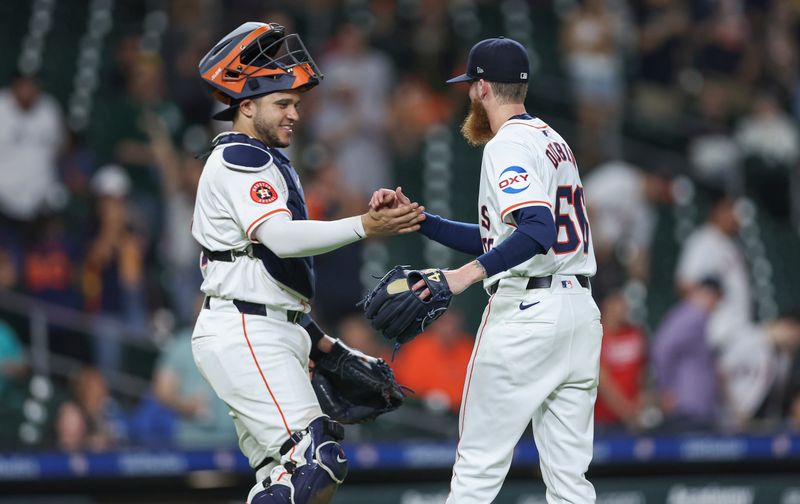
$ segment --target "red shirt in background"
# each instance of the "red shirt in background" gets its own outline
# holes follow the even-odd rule
[[[642,372],[646,363],[647,351],[645,338],[640,329],[631,325],[625,325],[616,330],[608,330],[604,332],[600,358],[600,365],[615,383],[626,398],[634,400],[640,395],[642,388]],[[595,421],[599,423],[616,423],[622,421],[605,404],[602,398],[598,393],[595,409]]]
[[[455,413],[459,411],[466,372],[473,346],[473,339],[465,332],[450,344],[445,344],[434,334],[435,327],[419,336],[400,350],[392,364],[398,382],[414,390],[416,397],[421,399],[429,395],[437,393],[446,396],[449,401],[449,409]]]

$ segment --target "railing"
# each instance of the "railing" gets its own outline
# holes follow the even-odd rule
[[[49,378],[53,376],[69,378],[76,369],[86,365],[76,359],[52,352],[50,348],[50,327],[57,327],[84,334],[91,338],[114,338],[123,345],[157,353],[159,349],[152,337],[153,333],[128,326],[111,317],[87,313],[38,300],[32,297],[0,289],[0,313],[11,313],[28,318],[30,331],[30,361],[34,375]],[[412,408],[402,409],[384,417],[384,421],[400,429],[411,429],[426,436],[441,437],[453,437],[453,423],[443,416]],[[141,398],[151,386],[150,380],[116,370],[103,370],[111,391],[133,399]],[[98,334],[95,329],[100,321],[104,327],[115,329]],[[362,437],[355,427],[351,434],[357,440]],[[420,414],[427,415],[426,421],[420,423]]]
[[[78,368],[85,364],[76,359],[50,352],[50,327],[57,327],[85,335],[89,338],[104,338],[115,339],[122,345],[156,353],[158,349],[150,332],[131,327],[114,318],[102,315],[90,314],[50,303],[44,302],[32,297],[0,289],[0,313],[4,312],[19,315],[28,319],[30,331],[30,362],[34,374],[48,377],[53,376],[68,377]],[[140,397],[150,386],[149,380],[116,370],[105,370],[110,390],[132,397]],[[98,334],[96,330],[99,320],[104,326],[115,330]]]

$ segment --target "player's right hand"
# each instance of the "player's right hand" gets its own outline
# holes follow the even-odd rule
[[[406,205],[411,204],[411,200],[402,192],[402,187],[398,186],[394,191],[390,189],[381,188],[374,192],[370,200],[369,207],[373,210],[378,210],[383,207],[392,208],[396,208],[402,204]]]
[[[404,234],[417,231],[420,227],[420,222],[425,219],[424,208],[417,203],[400,204],[393,208],[385,206],[375,209],[371,209],[366,213],[361,216],[365,231],[367,236],[387,236],[399,234]]]

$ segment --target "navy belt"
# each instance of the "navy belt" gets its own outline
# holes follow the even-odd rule
[[[248,255],[248,251],[244,250],[212,251],[204,247],[202,247],[203,254],[208,260],[213,261],[228,262],[232,262],[236,259],[234,258]]]
[[[552,275],[541,277],[530,277],[526,285],[526,289],[528,290],[544,288],[550,288],[552,283]],[[588,288],[590,287],[590,280],[588,276],[582,275],[574,275],[581,287]],[[497,292],[499,281],[489,287],[489,293],[493,294]]]
[[[287,310],[284,312],[276,311],[268,311],[266,305],[235,299],[230,300],[240,313],[245,314],[263,316],[285,321],[296,324],[300,322],[304,315],[302,311]],[[210,302],[211,296],[206,296],[203,306],[206,309],[210,309]],[[285,318],[283,316],[285,312]]]

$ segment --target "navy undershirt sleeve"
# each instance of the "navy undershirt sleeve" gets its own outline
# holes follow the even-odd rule
[[[452,249],[474,256],[478,256],[483,253],[483,249],[478,225],[455,221],[448,220],[436,215],[425,212],[426,218],[421,225],[420,232],[425,236]]]
[[[512,213],[518,227],[508,238],[488,252],[477,258],[486,271],[488,277],[516,266],[538,254],[546,253],[552,246],[556,238],[556,230],[553,218],[548,208],[541,206],[533,206],[517,210]]]
[[[311,347],[310,356],[313,361],[321,352],[317,347],[318,342],[324,337],[325,333],[318,325],[309,314],[305,314],[300,321],[300,324],[308,333],[312,343]]]

